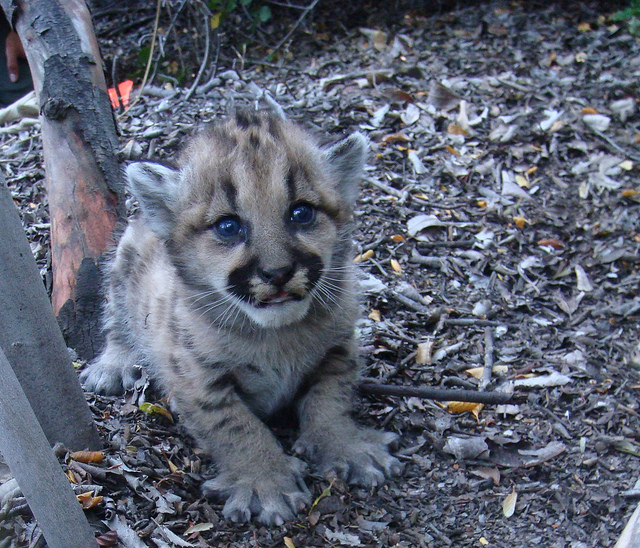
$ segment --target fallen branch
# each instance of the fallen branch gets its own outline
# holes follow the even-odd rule
[[[449,389],[426,387],[417,387],[390,385],[380,384],[376,382],[368,380],[363,380],[358,385],[358,389],[361,394],[366,395],[382,395],[406,397],[416,397],[434,400],[435,401],[458,401],[489,404],[502,404],[510,402],[513,394],[499,392],[487,392],[459,389]]]

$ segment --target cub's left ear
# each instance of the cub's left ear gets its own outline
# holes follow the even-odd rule
[[[334,171],[334,175],[337,180],[338,189],[342,197],[350,206],[353,205],[358,195],[358,185],[362,177],[368,149],[368,140],[360,133],[356,132],[335,144],[326,151],[326,156]]]

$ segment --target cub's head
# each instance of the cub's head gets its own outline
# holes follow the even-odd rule
[[[366,156],[367,144],[363,135],[356,133],[328,148],[320,148],[311,137],[294,124],[267,113],[238,113],[238,114],[197,134],[187,145],[175,170],[159,164],[143,162],[130,165],[127,172],[131,193],[138,199],[144,221],[164,241],[182,280],[193,289],[203,308],[223,322],[244,315],[262,327],[278,327],[301,320],[312,308],[338,308],[345,288],[345,273],[351,261],[349,224]]]

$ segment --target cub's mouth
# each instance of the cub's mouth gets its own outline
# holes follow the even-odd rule
[[[263,298],[259,300],[254,300],[252,303],[255,307],[260,308],[264,308],[272,306],[286,303],[292,301],[301,301],[304,297],[301,295],[289,292],[285,290],[281,290],[271,295]]]

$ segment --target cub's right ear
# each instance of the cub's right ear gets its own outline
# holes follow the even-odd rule
[[[166,239],[170,238],[176,208],[179,198],[178,194],[180,174],[178,171],[157,163],[139,162],[128,165],[126,172],[129,192],[138,200],[143,217],[148,226],[161,238]]]

